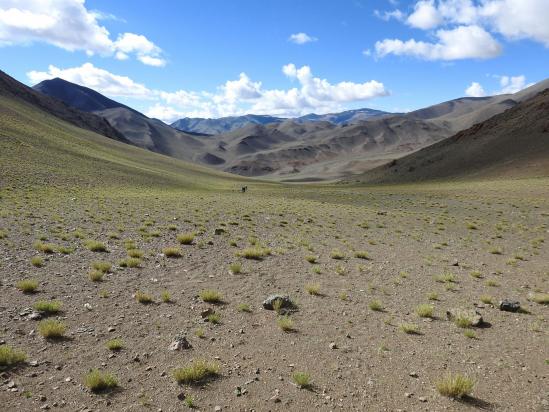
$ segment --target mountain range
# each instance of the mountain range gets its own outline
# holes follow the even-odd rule
[[[407,179],[425,178],[416,174],[427,168],[426,164],[437,163],[421,159],[436,148],[449,146],[458,152],[468,153],[461,145],[455,146],[449,143],[461,133],[466,133],[497,115],[522,108],[524,103],[549,87],[549,79],[514,94],[475,98],[471,97],[456,99],[404,114],[392,114],[364,109],[328,115],[310,115],[294,119],[249,115],[233,119],[225,125],[230,128],[238,122],[244,126],[214,135],[204,133],[184,132],[108,98],[93,90],[59,79],[47,80],[30,89],[3,73],[0,84],[3,94],[11,93],[70,123],[121,141],[159,153],[237,174],[284,181],[307,181],[357,178],[366,181],[385,181],[384,173],[390,168],[394,176],[405,175]],[[515,127],[513,133],[518,133],[519,128]]]
[[[214,119],[198,118],[182,118],[172,123],[171,126],[182,131],[209,134],[211,135],[224,133],[239,129],[249,125],[265,125],[273,123],[280,123],[289,120],[299,123],[318,121],[326,121],[338,125],[349,123],[355,123],[372,118],[392,114],[387,112],[366,108],[349,110],[338,113],[332,113],[319,115],[313,113],[291,119],[264,115],[257,115],[249,114],[241,116],[233,116]]]

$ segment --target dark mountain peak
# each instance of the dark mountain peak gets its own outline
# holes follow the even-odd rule
[[[42,93],[56,98],[64,102],[71,107],[87,112],[91,112],[120,107],[130,108],[122,104],[106,97],[92,89],[70,82],[60,78],[55,78],[50,80],[44,80],[33,87],[33,89]]]

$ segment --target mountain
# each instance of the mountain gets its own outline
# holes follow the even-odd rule
[[[365,109],[350,110],[339,113],[335,113],[320,115],[312,113],[304,116],[289,119],[264,115],[255,115],[251,114],[240,116],[223,117],[216,119],[194,118],[182,118],[172,123],[171,126],[180,130],[187,132],[194,132],[212,135],[230,132],[252,124],[263,125],[283,122],[287,120],[292,120],[299,123],[311,122],[315,121],[330,122],[338,125],[346,123],[354,123],[371,118],[389,114],[389,113],[373,109],[363,108]]]
[[[202,133],[211,135],[218,134],[235,130],[251,124],[262,124],[277,123],[286,119],[270,116],[256,115],[250,114],[249,115],[225,117],[215,119],[195,118],[182,118],[172,123],[171,126],[182,131],[189,132]]]
[[[67,104],[75,108],[87,111],[105,120],[121,134],[126,140],[139,147],[184,160],[200,162],[200,158],[203,154],[203,143],[196,135],[182,132],[167,125],[159,120],[149,118],[143,114],[127,106],[108,98],[93,90],[61,79],[44,80],[33,88],[47,96],[51,96],[62,100]]]
[[[92,89],[72,83],[60,78],[56,78],[43,81],[32,87],[33,89],[46,95],[51,96],[63,101],[68,105],[82,111],[91,112],[108,109],[122,107],[130,108],[120,103],[106,97]]]
[[[48,96],[38,92],[14,79],[2,71],[0,71],[0,96],[8,97],[14,99],[24,101],[50,114],[78,127],[98,133],[113,139],[129,143],[129,141],[118,131],[110,125],[108,121],[101,117],[96,115],[78,110],[53,97]]]
[[[531,90],[517,97],[523,101],[509,109],[437,143],[359,176],[357,180],[369,183],[396,183],[443,179],[490,177],[504,177],[545,176],[549,175],[549,88],[531,98],[531,94]]]
[[[139,188],[170,189],[193,188],[223,190],[238,187],[243,178],[162,155],[114,140],[84,128],[76,127],[70,118],[64,119],[66,112],[74,113],[75,109],[67,111],[63,103],[55,99],[43,96],[2,73],[0,77],[0,162],[2,169],[0,176],[0,187],[35,188],[43,191],[45,182],[49,182],[49,188],[55,188],[68,197],[70,192],[80,197],[82,188],[119,193],[128,188],[133,191]],[[84,113],[95,118],[102,119],[97,116]],[[56,106],[53,111],[50,106]]]
[[[312,113],[304,116],[299,117],[293,120],[301,123],[311,121],[326,121],[337,125],[341,125],[347,123],[355,123],[376,117],[395,114],[373,109],[365,108],[361,108],[363,109],[349,110],[338,113],[333,113],[321,115]]]

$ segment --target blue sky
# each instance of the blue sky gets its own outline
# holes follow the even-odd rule
[[[549,57],[549,0],[436,0],[408,1],[387,0],[312,1],[240,1],[206,0],[166,1],[0,0],[0,68],[26,84],[57,76],[94,88],[147,114],[169,122],[186,115],[212,117],[250,112],[290,116],[314,112],[320,113],[360,107],[371,107],[389,111],[410,110],[466,95],[479,96],[503,92],[512,92],[548,77]]]

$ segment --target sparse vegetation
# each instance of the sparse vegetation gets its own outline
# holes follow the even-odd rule
[[[61,322],[57,320],[53,319],[47,319],[40,322],[38,326],[38,330],[41,336],[47,339],[58,339],[63,337],[66,330],[66,326]]]
[[[88,249],[93,252],[107,252],[107,248],[105,244],[96,240],[90,239],[84,241],[84,246]]]
[[[433,316],[434,308],[432,305],[428,304],[421,304],[416,307],[416,312],[419,317],[426,318],[432,318]]]
[[[0,345],[0,367],[10,368],[22,363],[26,360],[27,356],[24,352],[13,348],[13,347],[3,344],[5,345]]]
[[[251,308],[249,304],[245,303],[241,303],[237,306],[237,310],[240,312],[245,312],[249,313],[251,312]]]
[[[59,312],[62,306],[62,302],[55,300],[50,301],[42,300],[38,300],[33,306],[35,310],[48,314],[55,314]]]
[[[33,293],[37,290],[38,286],[38,282],[36,280],[30,279],[25,279],[27,280],[22,280],[17,283],[16,287],[24,293],[28,294]]]
[[[196,234],[194,233],[182,233],[178,235],[177,236],[177,241],[182,244],[184,245],[188,245],[192,244],[196,236]]]
[[[300,388],[308,388],[310,385],[310,374],[305,372],[301,372],[297,371],[292,374],[292,379],[295,384]]]
[[[316,284],[307,284],[305,287],[306,292],[311,295],[318,296],[320,293],[320,285],[315,283]]]
[[[255,247],[250,247],[243,250],[236,254],[246,259],[257,260],[261,260],[265,257],[266,257],[272,254],[271,249],[257,246],[253,246]]]
[[[106,372],[102,372],[97,369],[94,369],[85,375],[84,382],[85,386],[89,388],[93,392],[100,392],[108,390],[112,390],[118,386],[118,382],[114,375]]]
[[[199,297],[205,302],[210,303],[218,303],[222,301],[222,297],[220,293],[217,291],[209,289],[205,289],[207,290],[203,290],[199,293]]]
[[[292,319],[289,316],[285,315],[286,316],[282,316],[277,319],[277,324],[280,328],[281,329],[286,332],[290,332],[294,330],[294,323]]]
[[[369,302],[368,307],[373,311],[377,311],[379,312],[384,310],[382,309],[384,309],[382,304],[381,301],[377,300],[373,300]]]
[[[178,258],[182,256],[182,252],[180,248],[174,247],[166,247],[168,248],[164,248],[162,252],[166,257],[171,258]]]
[[[441,395],[453,398],[461,398],[470,395],[473,389],[474,385],[474,381],[466,376],[459,374],[449,374],[435,382],[436,388]]]
[[[234,274],[238,274],[242,272],[242,264],[239,262],[234,262],[230,264],[229,267],[230,272]]]
[[[36,267],[42,267],[44,264],[44,260],[39,256],[35,256],[31,258],[31,264]]]
[[[153,302],[153,300],[152,296],[149,295],[140,291],[137,291],[135,294],[135,298],[137,301],[138,302],[144,304],[149,304]]]
[[[219,373],[219,364],[212,362],[208,362],[204,360],[196,360],[186,367],[175,369],[173,372],[174,379],[180,384],[195,384],[203,381],[207,379],[216,377]]]
[[[106,348],[112,351],[118,351],[122,349],[123,349],[124,345],[123,341],[120,339],[115,339],[117,338],[106,341]]]
[[[410,323],[401,323],[399,327],[401,331],[402,331],[407,334],[418,334],[420,333],[420,329],[418,325]]]

